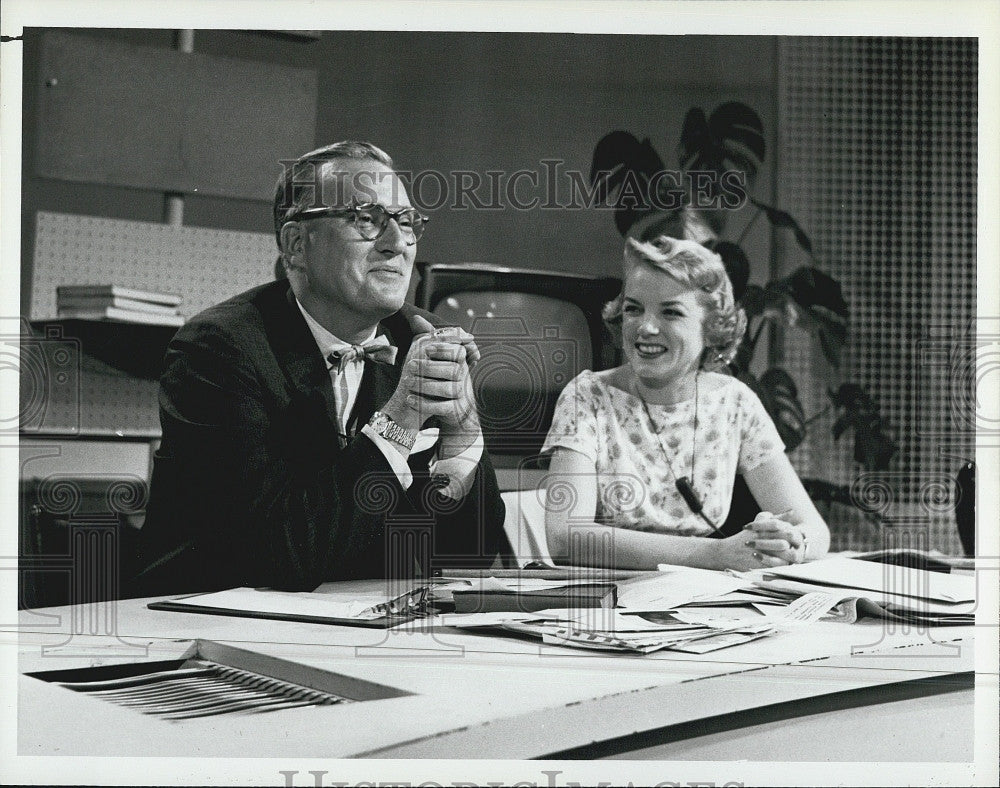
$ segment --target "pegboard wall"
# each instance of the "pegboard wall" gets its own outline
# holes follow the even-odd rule
[[[230,296],[271,279],[277,252],[272,234],[229,231],[45,212],[38,212],[30,315],[33,320],[56,318],[56,287],[61,285],[114,284],[137,289],[180,294],[184,298],[179,310],[186,318]]]
[[[20,387],[19,430],[21,435],[98,436],[120,438],[158,438],[160,433],[157,393],[159,382],[130,376],[86,355],[76,337],[50,333],[44,336],[28,331],[20,339]]]
[[[276,251],[271,234],[227,231],[53,213],[38,212],[30,316],[36,320],[56,318],[56,286],[80,284],[114,284],[137,289],[180,294],[184,298],[179,310],[186,318],[243,290],[271,280]],[[78,340],[60,335],[33,338],[30,343],[40,361],[36,375],[25,374],[27,356],[22,352],[21,401],[35,404],[21,421],[21,432],[121,436],[158,436],[157,381],[131,377],[89,356]],[[68,359],[61,367],[51,359]]]
[[[812,238],[817,265],[841,282],[852,316],[840,374],[831,373],[816,341],[797,328],[787,331],[782,362],[798,383],[806,415],[819,413],[830,403],[826,391],[842,382],[858,382],[877,398],[883,416],[892,427],[899,451],[887,472],[866,473],[852,460],[853,434],[833,442],[831,412],[811,425],[808,441],[790,455],[801,475],[854,485],[855,494],[883,510],[893,527],[877,527],[837,506],[833,548],[848,549],[891,547],[904,529],[916,545],[961,553],[955,529],[956,474],[962,459],[974,457],[974,354],[976,305],[977,43],[974,39],[788,38],[781,39],[779,102],[779,205],[789,210]],[[811,261],[788,240],[778,253],[783,274]]]

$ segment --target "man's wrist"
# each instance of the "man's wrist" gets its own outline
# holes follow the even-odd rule
[[[460,420],[451,425],[442,420],[441,431],[442,435],[455,436],[468,436],[471,440],[481,433],[481,427],[477,411],[474,407],[471,412]]]
[[[418,422],[418,416],[412,409],[405,407],[398,409],[394,408],[391,404],[387,403],[379,412],[383,413],[393,422],[411,434],[416,435],[419,431],[421,426]]]
[[[482,442],[482,431],[477,418],[474,422],[470,422],[457,427],[449,427],[445,425],[441,426],[438,457],[443,458],[451,457],[465,452],[469,447]]]
[[[375,411],[367,426],[376,434],[392,443],[403,456],[407,457],[415,442],[418,432],[408,430],[397,422],[387,413],[383,411]]]

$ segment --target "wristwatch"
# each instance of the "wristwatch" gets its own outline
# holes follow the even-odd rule
[[[416,435],[398,425],[386,414],[380,411],[375,411],[368,424],[375,433],[399,444],[408,450],[411,450],[416,440]]]

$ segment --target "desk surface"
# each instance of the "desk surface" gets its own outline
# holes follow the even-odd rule
[[[213,640],[403,690],[412,695],[340,706],[297,709],[240,717],[218,717],[171,723],[102,702],[22,674],[19,678],[18,754],[245,756],[249,740],[257,757],[503,758],[590,757],[594,753],[611,755],[662,742],[718,734],[720,720],[775,720],[813,713],[801,703],[812,702],[816,711],[878,703],[883,705],[957,692],[943,706],[968,710],[972,701],[972,627],[904,630],[870,620],[851,625],[825,622],[702,656],[661,651],[647,656],[614,655],[541,645],[535,641],[414,624],[388,631],[149,610],[144,599],[21,613],[19,627],[0,628],[8,644],[18,643],[20,673],[122,662],[178,658],[196,639]],[[949,735],[971,742],[972,728]],[[962,711],[952,718],[971,727],[971,718]],[[866,760],[865,753],[853,751],[852,760]]]

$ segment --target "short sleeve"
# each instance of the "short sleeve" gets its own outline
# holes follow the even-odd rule
[[[748,387],[742,387],[740,398],[741,422],[741,436],[738,467],[738,472],[744,474],[771,459],[784,453],[785,446],[772,420],[757,395]]]
[[[550,452],[557,447],[564,447],[578,452],[596,462],[598,457],[598,436],[594,388],[597,384],[592,379],[589,373],[585,371],[572,380],[562,391],[557,402],[552,422],[542,449],[543,454]]]

